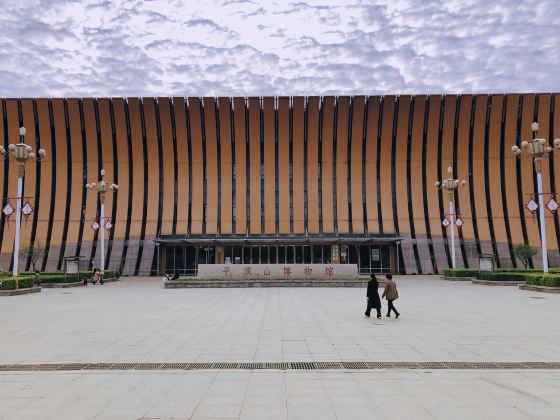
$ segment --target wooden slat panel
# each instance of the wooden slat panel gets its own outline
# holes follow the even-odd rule
[[[98,160],[97,135],[94,108],[94,104],[92,99],[83,99],[83,110],[86,138],[87,168],[87,173],[86,182],[98,182],[100,170]],[[85,221],[82,242],[81,255],[84,256],[86,261],[89,261],[91,255],[94,236],[94,232],[90,226],[96,219],[97,212],[98,194],[94,191],[88,191],[86,195]],[[41,199],[42,201],[44,192],[42,187],[41,192]],[[43,134],[43,128],[41,127],[41,137]]]
[[[0,191],[2,202],[1,206],[4,207],[6,203],[4,201],[4,178],[5,180],[4,171],[8,165],[7,172],[10,169],[9,164],[6,160],[0,159]],[[0,144],[7,149],[8,139],[4,139],[4,102],[0,100]],[[6,257],[6,260],[0,253],[0,264],[2,264],[2,267],[8,267],[5,263],[9,257]],[[7,223],[4,213],[0,213],[0,217],[5,226]],[[4,240],[4,236],[2,234],[0,237],[0,244],[3,244]],[[0,250],[1,252],[1,245]]]
[[[402,253],[404,261],[400,262],[405,266],[406,273],[417,273],[416,262],[410,237],[411,232],[408,205],[407,184],[407,149],[408,139],[409,117],[411,100],[411,96],[400,96],[396,137],[395,176],[394,180],[395,184],[395,196],[397,207],[397,215],[399,232],[400,236],[406,238],[401,244]]]
[[[221,179],[221,194],[220,198],[221,202],[221,208],[220,225],[222,234],[232,234],[232,165],[231,146],[232,142],[231,131],[230,98],[224,97],[218,98],[220,137]]]
[[[487,95],[478,95],[475,97],[476,103],[476,107],[474,123],[473,146],[473,169],[472,167],[475,196],[474,200],[476,212],[478,232],[481,248],[483,253],[493,253],[490,240],[490,234],[486,202],[485,183],[484,160],[485,125],[488,99]]]
[[[202,140],[200,99],[195,97],[189,97],[189,112],[191,135],[192,169],[192,197],[191,234],[202,234],[203,212],[203,163]]]
[[[336,184],[337,188],[336,201],[337,225],[339,233],[349,233],[348,206],[348,133],[349,109],[349,97],[338,97],[337,106],[338,113],[337,117],[336,172]]]
[[[138,256],[139,248],[139,241],[141,233],[143,208],[144,204],[144,162],[140,105],[140,100],[137,98],[128,98],[133,163],[133,187],[131,221],[129,239],[129,243],[124,270],[124,274],[130,275],[134,273],[136,261]]]
[[[444,179],[449,177],[448,168],[453,166],[453,143],[455,116],[457,103],[457,97],[454,95],[445,95],[445,108],[442,131],[442,147],[441,170],[442,176]],[[459,268],[464,266],[459,243],[457,230],[455,230],[455,244],[456,266]],[[449,195],[446,190],[442,190],[443,207],[446,215],[449,214]],[[446,231],[449,249],[449,255],[451,255],[451,227],[448,227]],[[454,209],[456,205],[453,197]]]
[[[35,125],[34,120],[33,103],[31,99],[22,99],[22,109],[23,125],[26,129],[26,137],[25,142],[33,147],[34,152],[37,154]],[[36,168],[36,161],[29,161],[26,165],[24,183],[24,193],[22,203],[24,206],[27,198],[35,209]],[[22,214],[20,237],[20,249],[29,245],[32,231],[33,221],[35,217],[35,212],[33,212],[26,221]],[[18,266],[20,271],[24,270],[25,266],[25,261],[21,259]],[[3,169],[0,165],[0,190],[2,186],[1,176],[3,175]],[[0,135],[3,135],[2,126],[0,121]],[[81,145],[79,150],[81,151]]]
[[[119,269],[123,255],[124,241],[126,230],[127,218],[128,210],[132,204],[128,202],[129,198],[129,165],[133,163],[128,160],[128,145],[126,121],[124,106],[124,100],[121,98],[116,98],[112,100],[113,104],[115,127],[117,146],[118,172],[118,182],[119,190],[114,194],[118,194],[116,213],[116,220],[113,221],[114,234],[113,239],[111,258],[109,265],[110,269]]]
[[[507,104],[504,149],[504,172],[503,176],[508,180],[505,184],[506,192],[507,209],[512,241],[513,246],[524,243],[518,197],[519,197],[517,178],[518,179],[516,167],[517,163],[517,159],[511,151],[511,147],[516,143],[517,119],[519,108],[519,95],[512,94],[507,96]]]
[[[235,230],[237,234],[245,234],[247,231],[247,213],[246,209],[247,199],[247,173],[246,164],[247,160],[246,153],[245,106],[245,102],[243,98],[234,98],[234,119],[235,141],[235,155],[236,159],[235,163],[236,177],[236,197]]]
[[[462,95],[459,113],[458,129],[457,160],[457,170],[458,178],[468,181],[469,169],[469,143],[470,119],[473,103],[473,99],[472,95]],[[462,218],[464,223],[461,229],[465,241],[474,241],[474,234],[470,202],[470,191],[467,185],[464,189],[459,188],[459,201],[456,205],[458,212]]]
[[[294,97],[293,100],[293,186],[293,213],[294,233],[297,234],[305,233],[304,198],[304,149],[305,145],[304,132],[304,97]]]
[[[14,241],[15,235],[16,205],[18,173],[17,164],[10,151],[10,160],[8,174],[8,201],[15,210],[9,219],[6,219],[2,241],[0,260],[0,266],[7,271],[13,258]],[[19,144],[19,122],[17,101],[13,99],[6,99],[7,117],[8,144]],[[45,218],[48,224],[50,206],[47,206],[45,213],[41,212],[41,214],[46,214]],[[47,126],[48,134],[46,138],[50,140],[50,126]],[[45,246],[45,239],[41,243]],[[47,123],[48,121],[48,109],[47,111]],[[50,170],[50,159],[48,165]],[[50,172],[48,177],[52,178]],[[45,238],[46,236],[46,228],[45,230]],[[27,144],[30,141],[26,140]],[[50,194],[48,198],[50,200]]]
[[[218,206],[218,171],[217,148],[216,113],[216,103],[214,98],[205,97],[203,100],[204,108],[205,133],[206,161],[206,180],[207,184],[206,189],[206,234],[213,234],[217,233],[217,224],[218,216],[217,212]]]
[[[189,198],[189,169],[188,144],[185,109],[185,102],[184,98],[176,98],[173,98],[173,109],[175,121],[177,145],[178,181],[177,216],[177,222],[176,231],[178,235],[186,235],[188,226]]]
[[[461,100],[458,127],[457,162],[457,170],[458,178],[469,181],[469,148],[470,126],[470,119],[473,102],[473,95],[462,95]],[[474,244],[475,239],[471,208],[470,188],[468,185],[464,188],[460,188],[458,194],[459,200],[456,204],[457,210],[461,217],[464,223],[461,229],[466,250],[469,267],[476,267],[478,264],[478,257],[477,253],[472,251],[476,248]]]
[[[360,234],[364,232],[362,196],[362,180],[363,136],[365,97],[361,96],[356,96],[353,100],[352,127],[351,158],[351,194],[352,212],[351,216],[352,222],[352,229],[353,233]]]
[[[319,145],[318,141],[319,125],[319,97],[308,97],[308,132],[307,155],[307,184],[308,206],[308,234],[319,234],[319,220],[318,167],[318,149]]]
[[[553,138],[549,139],[549,134],[551,95],[549,94],[539,94],[539,100],[538,117],[539,129],[536,137],[548,139],[550,145],[553,145]],[[548,254],[555,253],[558,248],[558,243],[552,214],[545,208],[545,224]],[[544,197],[543,198],[545,207],[550,198],[549,194],[551,191],[550,176],[550,166],[548,157],[542,158],[542,181]],[[549,266],[552,264],[549,261]]]
[[[334,233],[333,200],[333,130],[334,108],[334,97],[325,97],[323,101],[322,148],[322,159],[321,163],[322,179],[322,211],[323,233]]]
[[[289,98],[285,97],[279,97],[278,122],[278,173],[279,195],[278,212],[279,210],[279,233],[284,234],[290,233],[290,192],[289,163]]]
[[[534,179],[534,165],[532,159],[524,152],[521,162],[521,176],[524,204],[531,198],[528,194],[535,194]],[[534,119],[535,94],[525,94],[523,97],[523,106],[521,132],[520,141],[532,139],[531,125]],[[527,234],[530,245],[539,249],[538,256],[534,257],[535,268],[542,268],[542,264],[540,248],[541,243],[540,241],[539,226],[535,218],[534,220],[528,211],[525,211]]]
[[[53,148],[52,146],[53,140],[51,136],[49,111],[48,108],[48,100],[44,99],[37,99],[37,108],[38,112],[41,147],[45,149],[47,153],[47,158],[41,162],[41,190],[39,210],[37,216],[37,223],[36,240],[44,246],[46,245],[46,241],[49,221],[49,215],[51,204],[52,174],[52,152]],[[91,246],[91,239],[93,235],[89,238],[84,236],[83,240]],[[37,267],[41,267],[42,261],[40,261]],[[90,220],[94,220],[92,215]],[[93,213],[95,216],[95,207]]]
[[[377,165],[377,144],[378,126],[380,107],[380,97],[368,97],[368,108],[366,142],[366,163],[365,167],[366,177],[366,204],[367,216],[368,232],[372,234],[379,233],[377,198],[377,183],[376,179]]]
[[[395,231],[393,215],[391,175],[391,159],[393,122],[396,97],[389,95],[384,97],[383,104],[383,115],[381,141],[380,180],[381,202],[383,224],[383,229],[384,233],[393,234]]]
[[[264,99],[264,125],[263,129],[264,133],[264,226],[266,234],[273,234],[276,232],[275,221],[275,133],[274,98],[268,97]]]
[[[433,273],[434,269],[432,265],[428,247],[426,222],[424,210],[424,201],[422,169],[423,133],[426,108],[426,96],[420,95],[415,97],[413,127],[412,126],[411,163],[411,189],[412,205],[416,238],[422,273]]]
[[[249,99],[249,130],[250,152],[250,234],[261,234],[261,174],[261,170],[260,166],[261,162],[260,151],[260,99],[254,97]]]
[[[143,98],[146,135],[146,140],[148,147],[148,195],[146,223],[142,260],[140,266],[140,274],[145,275],[151,272],[153,256],[155,251],[155,245],[152,239],[155,239],[157,231],[158,213],[160,202],[159,163],[159,156],[157,150],[158,140],[155,109],[155,100],[152,98]]]
[[[113,150],[112,134],[111,119],[109,105],[109,101],[106,99],[98,99],[98,107],[100,128],[101,132],[102,152],[103,169],[105,170],[105,181],[111,183],[115,181],[114,173]],[[105,197],[105,221],[110,220],[112,216],[113,202],[113,193],[107,193]],[[96,258],[100,267],[101,249],[101,243],[99,242],[96,254]],[[109,234],[105,229],[105,259],[107,255]],[[101,241],[101,233],[98,237],[100,242]]]
[[[426,177],[427,189],[426,193],[428,205],[429,219],[431,236],[437,267],[440,272],[447,266],[447,261],[445,249],[443,241],[441,224],[442,216],[440,213],[438,191],[433,186],[438,179],[438,139],[440,110],[442,103],[442,97],[438,95],[430,96],[430,103],[428,119],[427,140],[426,149],[427,147],[426,160]]]
[[[68,156],[66,140],[66,129],[64,109],[64,105],[62,99],[52,99],[52,105],[54,126],[55,132],[56,152],[56,190],[55,203],[50,202],[50,206],[55,206],[51,240],[49,249],[48,260],[46,267],[47,270],[57,270],[61,249],[64,224],[65,211],[67,203],[67,163],[71,157]]]
[[[508,242],[503,211],[501,183],[501,136],[503,101],[503,95],[493,95],[489,126],[488,151],[488,174],[486,174],[486,178],[489,183],[492,217],[497,252],[501,262],[509,266],[511,265]]]
[[[407,182],[407,155],[408,131],[411,97],[409,96],[400,96],[399,101],[399,108],[398,123],[396,137],[396,146],[395,173],[397,212],[400,236],[409,236],[411,231],[408,213]],[[406,271],[409,272],[409,266]]]
[[[553,135],[551,140],[551,146],[554,140],[555,139],[560,138],[560,94],[553,94],[554,104],[554,111],[552,125],[553,123]],[[557,194],[557,201],[560,194],[560,157],[558,149],[555,149],[554,156],[554,162],[555,184],[555,190]],[[557,237],[558,245],[558,249],[560,252],[560,237]],[[558,219],[558,211],[554,218]]]
[[[161,235],[169,235],[173,233],[173,223],[175,196],[175,154],[173,144],[173,137],[171,121],[171,111],[169,98],[165,97],[158,98],[158,104],[161,129],[163,157],[162,161],[163,167],[163,199],[162,214]]]

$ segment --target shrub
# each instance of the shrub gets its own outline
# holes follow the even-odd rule
[[[513,247],[513,252],[514,256],[520,260],[525,268],[526,269],[528,265],[529,261],[533,256],[537,254],[538,250],[534,248],[527,244],[520,244]]]
[[[527,273],[509,272],[493,272],[495,273],[487,272],[482,272],[478,275],[481,280],[499,281],[518,281],[523,282],[527,280],[525,279],[531,275]]]
[[[2,282],[1,287],[0,285],[0,290],[13,290],[25,288],[29,288],[34,286],[34,278],[27,276],[20,276],[17,281],[11,277],[4,276],[0,278],[0,282]]]
[[[479,270],[473,269],[464,269],[460,268],[462,269],[444,269],[444,275],[448,277],[475,277],[479,274]]]
[[[0,286],[0,290],[15,290],[17,286],[15,280],[4,277],[2,278],[0,278],[1,285]]]
[[[542,275],[535,275],[527,276],[527,280],[526,283],[532,285],[551,287],[560,287],[560,275],[550,275],[546,276]]]

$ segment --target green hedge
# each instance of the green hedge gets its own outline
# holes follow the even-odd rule
[[[560,287],[560,275],[556,274],[545,276],[541,274],[536,275],[532,275],[528,276],[527,275],[526,284],[533,285],[551,287]]]
[[[531,275],[530,273],[508,272],[493,272],[495,273],[487,272],[481,272],[479,275],[479,279],[483,280],[498,281],[518,281],[522,282],[526,281],[526,278]]]
[[[5,276],[0,276],[0,280],[2,283],[0,290],[13,290],[25,288],[29,288],[34,286],[34,278],[27,276],[20,276],[17,281],[11,277]],[[19,288],[18,286],[19,283]]]
[[[80,274],[70,274],[66,275],[62,272],[40,272],[40,279],[41,283],[67,283],[80,282],[85,278],[89,280],[93,277],[93,271],[80,271]],[[115,270],[106,270],[104,278],[113,278],[115,274]],[[24,272],[23,275],[32,276],[30,277],[34,278],[34,273],[30,272]]]
[[[473,269],[464,269],[460,268],[462,269],[444,269],[444,275],[447,277],[475,277],[479,274],[479,270]]]
[[[536,273],[536,274],[543,273],[543,269],[532,269],[512,268],[506,268],[502,269],[497,269],[496,272],[515,273],[523,273],[527,274]],[[552,268],[548,270],[551,273],[560,273],[560,269],[556,268]]]

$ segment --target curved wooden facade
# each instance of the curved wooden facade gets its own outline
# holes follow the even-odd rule
[[[455,195],[457,209],[464,222],[457,243],[457,266],[476,267],[478,253],[494,253],[500,267],[515,266],[511,247],[524,241],[540,249],[539,222],[524,208],[535,186],[531,159],[515,159],[510,146],[531,136],[530,123],[539,121],[539,134],[549,139],[560,137],[560,94],[513,94],[505,95],[430,95],[330,97],[198,98],[1,99],[0,130],[3,145],[18,142],[18,126],[27,127],[26,143],[47,149],[47,160],[27,163],[24,193],[35,209],[27,221],[22,221],[21,242],[40,241],[46,248],[42,269],[61,270],[64,255],[84,255],[90,267],[99,256],[98,233],[89,228],[100,212],[97,194],[85,191],[84,183],[96,180],[100,167],[105,169],[107,179],[118,183],[121,189],[107,200],[106,214],[115,226],[107,236],[107,266],[130,275],[147,275],[156,273],[158,248],[153,240],[163,235],[209,237],[246,236],[260,238],[392,234],[404,238],[398,253],[402,271],[409,273],[437,273],[450,264],[448,233],[440,223],[448,209],[447,196],[434,188],[433,183],[446,175],[448,166],[453,166],[455,176],[469,183]],[[11,269],[15,216],[8,220],[2,212],[0,220],[0,268]],[[8,201],[15,205],[16,171],[13,160],[0,162],[0,191],[3,207]],[[559,218],[546,211],[546,225],[551,267],[560,264]],[[543,165],[544,192],[553,193],[560,187],[560,156],[556,151]],[[538,254],[530,264],[538,268],[541,259]]]

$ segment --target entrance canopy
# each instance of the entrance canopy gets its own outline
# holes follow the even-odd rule
[[[175,236],[165,236],[155,239],[156,244],[173,246],[182,245],[196,245],[200,246],[207,245],[283,245],[330,244],[350,244],[354,245],[371,244],[395,244],[405,239],[399,236],[388,234],[376,234],[378,235],[358,236],[290,236],[261,236],[257,235],[245,236],[239,236],[229,235],[226,237],[214,236],[216,237],[198,236],[181,237]]]

